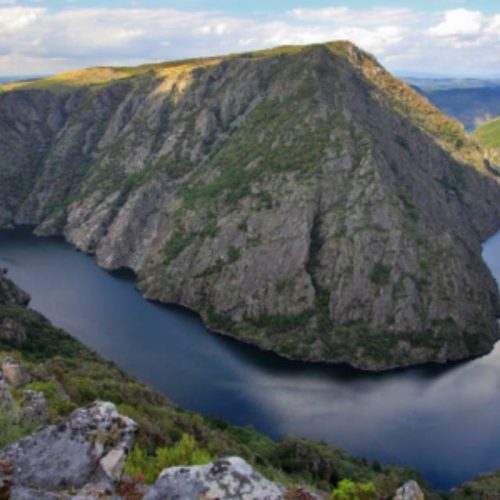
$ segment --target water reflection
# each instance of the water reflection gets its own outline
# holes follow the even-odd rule
[[[78,253],[59,239],[36,239],[26,230],[0,231],[0,264],[9,267],[11,277],[33,295],[32,306],[106,357],[156,387],[182,406],[207,414],[221,417],[240,425],[250,424],[274,437],[291,433],[333,443],[363,456],[416,466],[437,486],[447,488],[472,477],[477,473],[500,467],[500,428],[497,423],[500,410],[500,345],[487,357],[470,362],[444,367],[426,367],[383,374],[366,374],[348,368],[290,362],[232,340],[208,333],[197,316],[181,309],[153,304],[141,299],[128,276],[108,274],[97,268],[92,258]],[[500,234],[486,245],[484,255],[500,277]]]

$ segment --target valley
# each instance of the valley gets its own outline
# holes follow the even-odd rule
[[[0,104],[5,111],[0,120],[0,225],[32,224],[38,235],[61,235],[85,253],[95,254],[98,264],[109,270],[127,268],[135,271],[138,289],[149,299],[184,306],[199,313],[210,329],[293,359],[347,364],[366,370],[379,371],[429,362],[445,363],[489,353],[498,338],[498,287],[481,258],[481,243],[500,229],[500,187],[497,177],[486,167],[481,150],[456,123],[387,72],[370,55],[343,41],[328,44],[277,48],[268,51],[131,68],[96,68],[0,87]]]
[[[498,430],[500,359],[500,142],[495,81],[397,80],[371,55],[349,42],[339,41],[127,67],[99,66],[32,80],[0,83],[0,498],[73,498],[74,493],[99,499],[114,494],[126,500],[166,498],[171,495],[194,499],[230,479],[281,500],[359,499],[489,499],[499,491],[500,434]],[[205,474],[222,483],[199,486],[199,474]],[[58,449],[69,446],[66,463]]]
[[[9,276],[31,294],[33,307],[103,356],[156,388],[180,406],[210,416],[219,417],[236,425],[248,425],[276,439],[291,434],[340,446],[355,454],[390,463],[403,463],[415,467],[437,487],[447,489],[475,476],[478,472],[500,468],[500,456],[483,452],[499,439],[495,417],[500,410],[495,381],[499,375],[500,344],[490,355],[473,362],[444,368],[426,367],[380,375],[363,374],[347,367],[318,366],[286,361],[276,356],[213,334],[206,330],[199,318],[179,308],[162,306],[144,301],[133,287],[133,277],[121,274],[111,275],[97,268],[92,258],[76,252],[59,238],[37,238],[27,229],[0,232],[0,267],[9,267]],[[500,233],[486,244],[483,255],[496,278],[500,280]],[[456,449],[463,446],[463,437],[470,443],[469,457],[465,467]],[[484,388],[478,394],[478,383]]]

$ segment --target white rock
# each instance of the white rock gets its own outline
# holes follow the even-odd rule
[[[256,499],[263,500],[282,500],[285,489],[283,486],[269,481],[253,469],[249,464],[239,457],[231,457],[215,461],[205,466],[179,467],[174,467],[164,470],[155,484],[146,496],[145,500],[197,500],[201,498],[218,498],[226,500],[252,500]]]
[[[402,487],[397,490],[394,500],[424,500],[425,497],[417,482],[412,480],[404,484]]]
[[[100,461],[100,465],[102,469],[109,478],[113,481],[119,481],[121,477],[126,458],[126,454],[123,448],[114,448],[105,455]]]

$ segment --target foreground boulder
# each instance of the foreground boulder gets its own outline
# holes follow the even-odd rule
[[[12,359],[7,357],[3,361],[1,367],[2,376],[5,381],[6,382],[16,388],[20,387],[28,383],[30,378],[27,372],[21,367],[19,363]]]
[[[116,483],[120,478],[126,455],[133,443],[137,425],[130,419],[119,414],[112,403],[96,402],[87,407],[75,410],[64,424],[58,426],[52,425],[3,449],[0,453],[0,483],[9,486],[11,498],[53,498],[49,495],[71,489],[97,488],[112,491]]]
[[[145,497],[146,500],[194,500],[198,499],[251,500],[255,499],[264,500],[281,500],[285,498],[290,498],[286,493],[286,487],[268,480],[252,468],[246,461],[238,457],[228,457],[203,466],[181,467],[173,467],[164,470],[155,484]],[[300,490],[300,498],[311,500],[320,498],[313,493],[305,490]]]
[[[405,483],[402,487],[397,490],[394,500],[423,500],[425,499],[424,495],[417,482],[412,480]]]

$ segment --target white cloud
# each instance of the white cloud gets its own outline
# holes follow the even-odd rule
[[[447,73],[494,73],[493,65],[500,65],[500,15],[487,16],[480,12],[461,8],[425,16],[416,11],[400,8],[379,7],[362,10],[341,6],[320,9],[300,8],[271,17],[257,18],[227,15],[218,11],[185,11],[173,9],[121,8],[79,8],[73,7],[58,11],[15,6],[0,7],[0,73],[5,75],[55,72],[93,65],[130,65],[150,61],[221,54],[270,47],[278,45],[314,43],[339,39],[348,39],[374,54],[394,69]]]
[[[318,8],[314,9],[308,8],[299,8],[289,11],[289,15],[298,20],[306,21],[346,23],[360,25],[368,25],[401,24],[414,23],[419,17],[416,12],[406,8],[375,7],[364,10],[358,10],[345,7],[330,7],[328,8]]]
[[[355,27],[342,28],[335,31],[334,34],[336,39],[346,39],[363,47],[371,52],[378,53],[382,53],[391,46],[399,44],[402,40],[407,30],[401,27],[395,26],[384,26],[371,30]]]
[[[484,15],[479,11],[472,11],[462,8],[445,12],[443,21],[436,26],[429,29],[429,33],[433,35],[440,36],[471,35],[480,33],[484,22]]]
[[[0,8],[0,34],[7,33],[12,33],[26,28],[40,17],[45,11],[45,9],[39,8],[13,7]]]
[[[444,19],[437,25],[432,27],[427,31],[430,35],[441,39],[451,45],[458,48],[477,44],[484,30],[486,18],[480,11],[472,11],[462,8],[448,11],[444,15]]]
[[[487,50],[493,48],[495,42],[500,42],[500,15],[488,17],[481,12],[460,8],[445,12],[443,20],[438,24],[428,29],[428,34],[436,39],[438,42],[453,48],[460,49],[470,47],[483,47]]]

